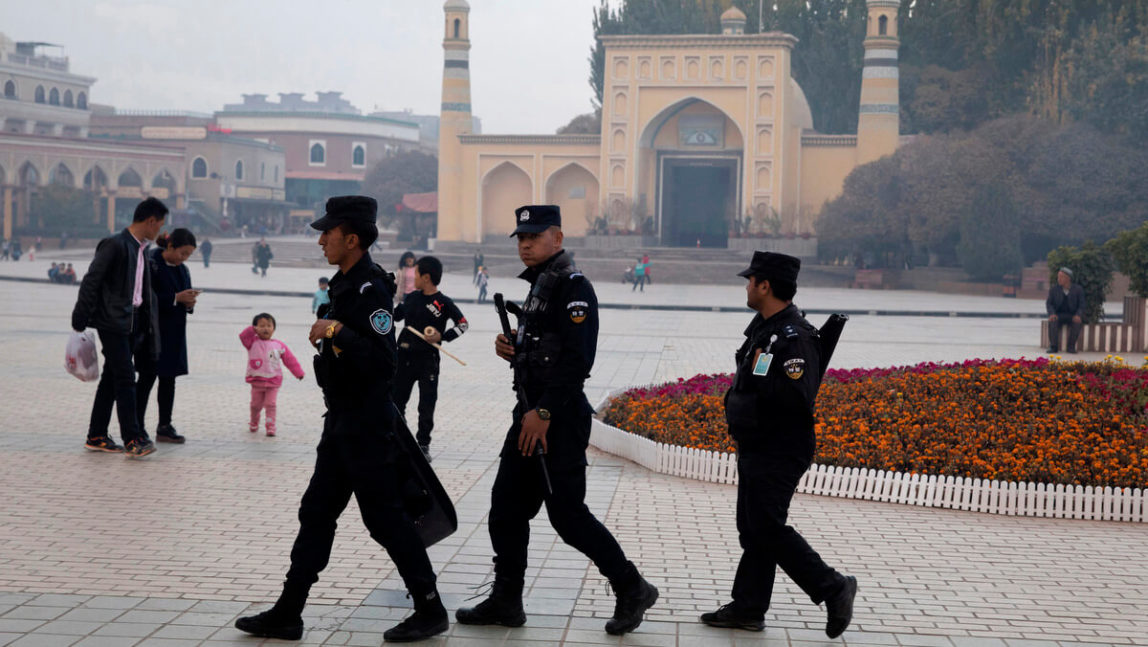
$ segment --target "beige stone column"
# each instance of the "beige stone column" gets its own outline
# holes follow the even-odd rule
[[[109,191],[107,196],[108,200],[107,207],[107,224],[110,233],[114,234],[116,232],[115,217],[115,192]]]
[[[8,240],[12,239],[13,227],[13,220],[12,187],[8,186],[3,186],[3,239]]]

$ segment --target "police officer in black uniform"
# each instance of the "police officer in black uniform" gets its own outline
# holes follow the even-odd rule
[[[828,614],[827,635],[836,639],[850,623],[857,584],[855,577],[842,575],[826,564],[793,527],[786,525],[789,506],[799,481],[812,462],[815,447],[814,405],[821,378],[820,348],[817,331],[792,304],[801,262],[795,257],[769,252],[754,252],[750,267],[738,275],[747,278],[747,306],[758,312],[745,332],[747,338],[735,355],[737,370],[725,403],[728,431],[738,445],[738,474],[737,525],[743,554],[733,583],[732,602],[700,618],[707,625],[759,631],[764,630],[764,614],[769,609],[776,569],[779,565],[817,605],[826,602]]]
[[[327,564],[335,535],[336,523],[353,493],[371,536],[387,550],[414,601],[415,613],[383,634],[387,641],[402,642],[420,640],[446,631],[449,619],[436,589],[436,579],[424,545],[402,506],[401,477],[407,460],[395,435],[397,415],[391,399],[396,350],[393,322],[393,278],[374,263],[366,251],[377,238],[375,200],[361,195],[329,198],[325,216],[310,225],[322,233],[318,241],[329,263],[340,267],[330,282],[330,304],[321,307],[309,337],[319,352],[315,359],[315,371],[327,408],[314,472],[299,509],[300,529],[291,552],[291,562],[281,597],[270,610],[237,620],[236,628],[258,636],[297,640],[304,633],[301,612],[311,587]]]
[[[658,598],[658,591],[641,576],[609,531],[596,519],[585,504],[587,449],[593,410],[582,389],[595,359],[598,328],[598,304],[591,282],[574,268],[569,256],[563,249],[558,206],[524,206],[515,211],[518,252],[527,269],[518,276],[531,284],[515,340],[499,334],[495,343],[496,355],[514,364],[520,394],[501,453],[498,472],[493,486],[489,526],[493,549],[495,578],[490,597],[474,607],[457,610],[456,619],[465,624],[520,626],[526,622],[522,601],[530,522],[545,503],[551,524],[563,540],[590,558],[613,587],[617,598],[614,614],[604,627],[614,636],[634,630]]]

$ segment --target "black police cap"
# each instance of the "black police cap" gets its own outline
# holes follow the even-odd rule
[[[327,231],[345,222],[353,221],[368,224],[375,224],[377,213],[377,203],[375,199],[367,196],[351,195],[353,196],[338,196],[329,198],[326,203],[325,215],[309,225],[313,228],[320,231]]]
[[[743,277],[757,276],[773,280],[784,281],[796,284],[801,263],[799,258],[779,253],[755,251],[749,267],[737,275]]]
[[[520,233],[540,233],[552,226],[561,227],[560,208],[556,205],[526,205],[515,210],[515,214],[517,226],[509,236],[513,237]]]

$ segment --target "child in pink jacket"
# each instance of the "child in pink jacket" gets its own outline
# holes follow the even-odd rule
[[[246,373],[246,381],[251,384],[251,394],[249,432],[254,433],[258,430],[260,411],[266,409],[266,436],[276,436],[276,414],[277,394],[282,382],[282,367],[283,363],[301,381],[304,377],[304,373],[297,359],[283,342],[272,338],[276,327],[275,319],[269,313],[260,313],[254,317],[252,326],[247,327],[239,334],[240,340],[248,351],[248,359]]]

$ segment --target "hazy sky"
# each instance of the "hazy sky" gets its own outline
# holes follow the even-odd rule
[[[316,90],[338,90],[361,111],[411,109],[422,114],[437,114],[441,97],[443,0],[3,0],[0,4],[0,29],[13,40],[63,44],[72,72],[97,77],[89,100],[122,108],[187,110],[210,113],[229,103],[240,103],[242,93],[265,93],[277,101],[277,92],[302,91],[312,100]],[[591,110],[587,60],[592,42],[592,10],[599,0],[470,0],[472,102],[474,113],[483,120],[483,133],[550,133],[576,115]]]

